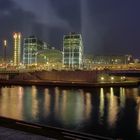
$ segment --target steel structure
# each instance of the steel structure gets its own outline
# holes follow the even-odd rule
[[[83,63],[83,45],[82,38],[81,34],[69,33],[71,34],[65,35],[64,34],[63,41],[63,63],[66,67],[71,68],[81,68]]]
[[[31,36],[29,37],[24,39],[23,50],[23,64],[28,65],[37,65],[37,58],[38,52],[44,49],[45,49],[44,46],[44,42],[40,41],[37,37],[33,36]]]

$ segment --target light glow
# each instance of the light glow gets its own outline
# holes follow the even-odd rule
[[[114,80],[114,77],[111,77],[111,80]]]
[[[14,46],[14,60],[13,58],[14,65],[19,65],[20,63],[20,59],[21,55],[20,57],[21,53],[21,33],[14,33],[13,37],[14,41],[13,39],[14,43],[13,46],[14,44],[13,48]]]
[[[103,77],[101,77],[102,82],[105,78]]]
[[[7,44],[7,40],[4,40],[4,45],[6,48]]]
[[[17,37],[17,33],[14,33],[13,38],[16,39]]]

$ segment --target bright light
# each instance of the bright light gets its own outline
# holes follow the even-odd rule
[[[111,80],[114,80],[114,77],[111,77]]]
[[[4,40],[4,46],[7,46],[7,40]]]
[[[120,80],[125,80],[127,78],[124,76],[120,78],[122,79]]]
[[[104,79],[104,77],[101,77],[102,82]]]
[[[19,32],[18,36],[19,40],[21,38],[21,34]]]
[[[13,36],[16,40],[17,37],[17,34],[15,32]]]

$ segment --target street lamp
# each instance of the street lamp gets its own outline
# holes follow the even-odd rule
[[[7,57],[6,59],[7,55],[6,52],[7,44],[7,40],[4,40],[3,42],[4,48],[3,46],[3,51],[4,57],[3,55],[4,59],[3,57],[5,66],[6,68],[6,61]]]

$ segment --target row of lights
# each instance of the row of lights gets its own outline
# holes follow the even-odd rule
[[[105,80],[105,77],[101,76],[103,77],[100,77],[100,80],[103,81]],[[111,76],[110,79],[111,81],[115,80],[115,77]],[[125,80],[127,78],[124,76],[120,78],[122,79],[120,80]]]

